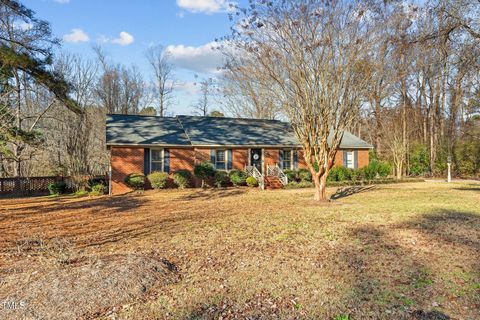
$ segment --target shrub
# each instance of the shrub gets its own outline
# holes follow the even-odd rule
[[[66,188],[67,186],[65,182],[61,181],[56,181],[58,182],[50,183],[48,186],[49,193],[52,195],[57,195],[65,193]]]
[[[375,179],[377,175],[378,170],[376,161],[371,161],[366,167],[362,168],[365,180],[370,181]]]
[[[429,163],[430,165],[429,155],[426,147],[421,145],[413,146],[413,150],[410,156],[410,164],[409,171],[411,175],[418,176],[423,175],[429,171]]]
[[[347,168],[343,166],[340,166],[336,167],[332,167],[327,178],[328,181],[337,181],[341,182],[343,181],[350,180],[350,169]]]
[[[187,188],[190,184],[190,183],[192,176],[190,171],[186,170],[177,170],[173,175],[173,180],[175,184],[176,185],[181,189]]]
[[[252,176],[248,176],[246,180],[246,184],[250,187],[254,187],[258,185],[258,183],[256,179]]]
[[[243,171],[237,170],[232,170],[229,175],[231,183],[235,186],[238,186],[245,185],[248,175]]]
[[[108,180],[106,177],[100,176],[96,176],[98,177],[90,177],[88,180],[88,185],[90,189],[95,185],[100,184],[104,184],[102,185],[107,186],[108,184]]]
[[[283,172],[287,177],[288,181],[297,181],[297,172],[293,170],[288,169],[284,169],[286,170],[283,170]]]
[[[214,176],[215,172],[215,170],[210,162],[202,162],[194,167],[194,175],[200,179],[202,180],[202,187],[206,186],[205,185],[205,180],[209,179]]]
[[[361,169],[350,169],[350,173],[349,173],[351,181],[355,183],[364,179],[364,171]]]
[[[379,161],[378,170],[377,172],[380,177],[384,178],[391,174],[392,170],[390,163],[383,161]]]
[[[298,177],[301,182],[311,182],[312,180],[312,175],[310,171],[307,169],[303,168],[298,170]]]
[[[167,187],[168,178],[168,174],[164,172],[155,171],[155,172],[150,173],[147,177],[150,184],[154,189],[163,189]]]
[[[145,183],[145,177],[143,174],[139,173],[132,173],[128,175],[127,176],[124,181],[125,181],[126,185],[135,190],[140,190],[144,189]]]
[[[222,171],[216,171],[214,177],[214,182],[215,186],[219,188],[224,187],[227,185],[228,180],[228,176],[226,172]]]
[[[91,190],[89,193],[89,195],[94,196],[99,196],[104,194],[106,190],[106,189],[105,185],[101,183],[98,183],[91,186]]]
[[[298,182],[292,181],[294,182],[290,182],[284,187],[287,189],[307,188],[310,188],[314,187],[314,183],[309,181],[302,181]]]

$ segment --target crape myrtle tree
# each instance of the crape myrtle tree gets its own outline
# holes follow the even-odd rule
[[[370,81],[369,54],[375,40],[375,10],[365,1],[290,0],[274,1],[252,0],[247,8],[241,8],[231,16],[233,22],[232,33],[224,42],[227,71],[240,74],[247,72],[250,79],[258,78],[271,84],[269,97],[276,101],[282,112],[290,121],[297,137],[303,148],[305,161],[315,184],[315,200],[326,200],[326,180],[345,129],[350,126],[356,118]]]

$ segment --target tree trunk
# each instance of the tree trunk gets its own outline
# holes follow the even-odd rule
[[[323,174],[321,177],[318,173],[312,176],[315,184],[315,191],[314,200],[317,201],[327,201],[326,190],[326,188],[327,174]]]

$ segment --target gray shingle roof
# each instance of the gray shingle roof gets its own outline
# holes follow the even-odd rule
[[[288,123],[275,120],[229,118],[219,117],[208,117],[188,116],[164,117],[129,115],[107,115],[107,145],[167,145],[192,146],[300,146],[291,127]],[[340,148],[346,149],[351,148],[372,148],[372,146],[349,132],[345,132]]]
[[[107,115],[106,126],[106,140],[107,144],[144,145],[183,145],[187,146],[191,144],[184,131],[178,119],[169,117],[164,118],[153,116],[119,115]]]
[[[178,117],[184,128],[192,144],[197,146],[202,145],[236,145],[251,146],[260,145],[265,146],[286,145],[297,145],[298,143],[288,123],[273,120],[253,119],[244,119],[217,117],[208,117],[180,116]]]

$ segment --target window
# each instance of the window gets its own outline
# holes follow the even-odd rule
[[[163,171],[163,149],[151,149],[150,171],[150,172],[159,171]]]
[[[281,169],[291,169],[292,167],[292,150],[284,150],[283,153],[283,168]]]
[[[216,150],[215,167],[218,170],[226,170],[227,166],[227,160],[226,162],[227,157],[226,154],[226,150]]]
[[[348,151],[344,154],[346,154],[346,164],[347,168],[349,168],[353,169],[354,167],[354,152],[352,151]]]

